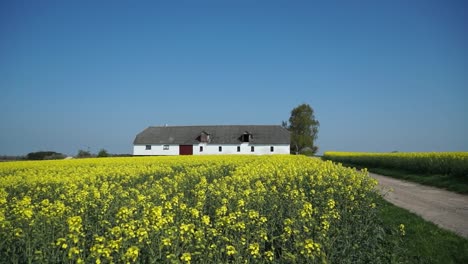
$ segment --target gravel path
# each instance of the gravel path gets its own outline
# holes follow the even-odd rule
[[[379,189],[383,194],[385,199],[397,206],[404,208],[441,227],[452,231],[468,239],[468,195],[459,194],[436,188],[396,179],[371,173],[368,174],[379,181]]]

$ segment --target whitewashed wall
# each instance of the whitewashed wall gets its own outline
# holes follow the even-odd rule
[[[164,151],[163,146],[167,144],[165,144],[163,145],[151,145],[151,150],[146,150],[146,145],[134,145],[133,154],[134,155],[179,155],[179,145],[169,145],[169,149]]]
[[[283,154],[290,154],[290,148],[288,144],[257,145],[245,143],[239,144],[220,145],[200,143],[201,144],[193,144],[193,155],[206,155],[239,154],[260,155]],[[179,155],[179,145],[169,145],[169,150],[164,150],[163,147],[165,145],[152,145],[151,150],[146,150],[146,145],[134,145],[133,155]],[[274,147],[274,151],[272,153],[270,150],[271,145]],[[241,151],[237,153],[237,148],[239,146],[241,147]],[[251,146],[254,146],[254,152],[251,152]],[[203,150],[204,151],[200,152],[200,146],[203,146]],[[219,146],[222,146],[222,150],[223,151],[219,152]]]
[[[289,145],[285,144],[283,145],[257,145],[244,143],[242,144],[217,145],[213,144],[202,144],[194,145],[193,155],[208,155],[231,154],[238,154],[263,155],[268,154],[266,155],[275,154],[289,154]],[[272,146],[274,147],[274,152],[270,152],[270,148]],[[240,152],[237,152],[237,147],[239,146],[241,147]],[[200,152],[200,146],[203,146],[203,152]],[[251,146],[254,146],[254,152],[251,152]],[[219,149],[220,145],[222,147],[222,151],[220,153]]]

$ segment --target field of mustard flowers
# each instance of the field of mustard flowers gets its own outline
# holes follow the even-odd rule
[[[371,168],[386,168],[424,174],[440,174],[461,177],[468,177],[468,152],[419,152],[397,153],[373,153],[351,152],[325,152],[323,156],[324,159],[349,164]]]
[[[271,263],[371,263],[390,262],[393,249],[384,241],[385,232],[377,216],[375,182],[364,172],[360,172],[335,164],[301,156],[234,156],[184,157],[148,157],[92,159],[28,162],[0,162],[0,260],[12,263]]]

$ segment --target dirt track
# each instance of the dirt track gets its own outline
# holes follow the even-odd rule
[[[468,195],[463,195],[436,188],[396,179],[375,174],[369,173],[371,177],[376,178],[379,182],[379,190],[384,194],[384,198],[395,205],[404,208],[441,227],[452,231],[468,239]]]

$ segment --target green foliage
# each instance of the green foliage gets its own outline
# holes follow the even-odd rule
[[[400,247],[398,254],[401,259],[399,262],[408,263],[438,263],[442,264],[451,263],[468,263],[468,240],[454,234],[448,231],[439,228],[435,225],[422,219],[422,218],[401,208],[395,206],[379,198],[378,203],[380,210],[379,216],[385,226],[391,228],[386,232],[392,232],[395,228],[402,224],[404,225],[405,234],[402,239],[395,236],[388,236],[387,242],[391,244],[400,244],[404,245],[404,249]]]
[[[77,155],[75,156],[78,158],[87,158],[92,157],[92,154],[88,151],[83,150],[79,150]]]
[[[54,153],[54,154],[47,156],[44,157],[44,160],[53,160],[64,159],[67,157],[63,154],[59,153]]]
[[[65,155],[52,151],[41,151],[37,152],[32,152],[27,154],[26,157],[27,160],[45,160],[64,159],[65,157]]]
[[[318,131],[319,125],[319,121],[315,119],[314,111],[310,105],[306,104],[301,104],[295,108],[291,111],[291,115],[289,119],[289,124],[288,129],[291,133],[291,151],[295,153],[299,153],[303,150],[307,150],[308,152],[315,153],[317,152],[318,148],[314,143],[317,138]],[[286,122],[283,122],[282,125],[287,126]]]
[[[101,149],[98,153],[97,157],[109,157],[109,153],[104,149]]]
[[[315,149],[314,149],[307,147],[303,149],[300,152],[301,155],[310,156],[314,156],[317,150],[316,146]]]

